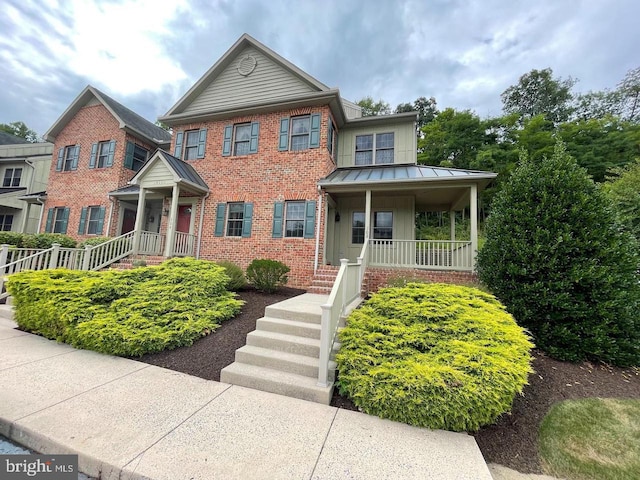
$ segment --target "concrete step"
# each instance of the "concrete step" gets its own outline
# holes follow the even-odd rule
[[[305,376],[317,379],[319,360],[316,358],[248,345],[246,345],[236,351],[235,360],[236,362],[273,369]],[[332,361],[329,364],[329,380],[333,382],[335,378],[336,363]]]
[[[265,310],[265,317],[276,318],[299,321],[299,322],[303,322],[319,324],[321,323],[321,311],[300,311],[294,310],[274,304],[266,307]]]
[[[273,332],[254,330],[247,335],[247,345],[276,350],[299,355],[305,355],[310,357],[319,358],[320,346],[320,340]]]
[[[10,304],[0,304],[0,318],[1,318],[9,320],[13,320],[14,315],[13,308]]]
[[[316,339],[320,340],[321,326],[317,324],[277,318],[264,317],[257,320],[256,325],[256,330],[266,331]]]
[[[301,375],[243,363],[235,362],[221,370],[221,382],[237,385],[310,401],[328,405],[331,399],[333,391],[333,382],[326,387],[319,387],[316,379]]]

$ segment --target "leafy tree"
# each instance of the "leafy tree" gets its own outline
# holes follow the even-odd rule
[[[622,99],[622,107],[624,119],[628,121],[635,122],[640,121],[640,67],[639,67],[629,71],[618,85],[618,91]]]
[[[398,105],[394,111],[394,113],[398,113],[414,111],[418,112],[417,126],[418,134],[420,137],[422,127],[434,120],[438,113],[436,100],[433,96],[428,99],[425,97],[420,97],[415,100],[413,104],[409,103],[402,103]]]
[[[357,101],[356,104],[362,108],[362,116],[367,116],[386,115],[391,113],[391,109],[389,104],[381,99],[376,102],[371,96],[367,96]]]
[[[542,114],[549,120],[555,123],[565,121],[569,118],[572,111],[572,95],[571,90],[577,81],[570,77],[566,79],[559,78],[553,78],[553,72],[551,68],[540,70],[534,69],[519,78],[518,84],[509,87],[501,95],[504,113],[517,113],[524,119],[530,118],[537,115]]]
[[[613,170],[607,180],[603,185],[603,190],[605,193],[614,204],[618,220],[631,232],[640,244],[640,158],[632,163],[623,168],[617,168]]]
[[[478,255],[478,270],[480,278],[505,304],[521,326],[531,330],[537,346],[557,358],[575,361],[587,358],[623,365],[638,365],[640,361],[640,322],[637,309],[640,305],[639,262],[637,244],[632,236],[622,231],[611,213],[611,205],[587,174],[566,151],[563,143],[558,141],[552,156],[540,162],[529,161],[525,156],[494,200],[491,213],[486,225],[486,243]]]
[[[159,120],[157,120],[154,124],[158,127],[159,127],[168,132],[172,132],[172,128],[170,126]]]
[[[20,121],[16,121],[8,124],[0,124],[0,130],[26,140],[31,143],[38,143],[39,137],[37,133],[29,128],[27,126],[24,122]]]
[[[606,89],[602,91],[591,91],[584,94],[577,95],[574,99],[574,111],[573,115],[574,119],[583,121],[593,119],[602,119],[610,116],[617,117],[621,117],[623,108],[622,101],[622,96],[619,90],[610,90]]]

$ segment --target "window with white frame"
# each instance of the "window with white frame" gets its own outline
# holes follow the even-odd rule
[[[184,151],[183,160],[193,160],[198,158],[198,150],[199,138],[200,130],[191,130],[185,132],[184,147]]]
[[[378,239],[391,240],[393,237],[393,212],[389,211],[381,211],[379,212],[374,212],[373,217],[373,238]]]
[[[67,171],[76,170],[74,168],[77,164],[77,158],[79,150],[79,146],[73,145],[75,146],[70,146],[64,147],[63,171]]]
[[[226,235],[233,237],[241,237],[242,235],[244,215],[244,203],[240,202],[230,203],[228,205],[227,224]]]
[[[0,231],[11,231],[14,215],[10,214],[0,214]]]
[[[252,129],[250,122],[245,124],[240,124],[234,125],[234,139],[233,154],[236,156],[248,155],[250,153],[251,131],[251,127]]]
[[[104,168],[107,164],[108,161],[111,142],[109,141],[105,141],[103,142],[99,142],[98,145],[96,163],[96,168]]]
[[[352,219],[352,223],[351,244],[363,244],[365,237],[365,212],[353,212]]]
[[[22,168],[9,168],[5,170],[3,182],[3,187],[16,187],[20,186],[21,177],[22,173]]]
[[[305,201],[287,201],[285,205],[285,237],[304,237],[305,210]]]
[[[384,133],[361,135],[356,135],[355,158],[355,165],[390,164],[394,163],[394,132]]]
[[[309,148],[309,139],[311,122],[310,115],[305,116],[295,117],[291,117],[291,143],[290,150],[295,151],[304,150]]]
[[[91,235],[96,235],[101,233],[101,229],[100,225],[101,221],[101,207],[97,206],[91,206],[93,207],[88,207],[86,221],[86,234]]]

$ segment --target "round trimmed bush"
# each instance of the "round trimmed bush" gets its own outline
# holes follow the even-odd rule
[[[341,348],[337,356],[340,390],[366,413],[418,426],[457,431],[474,431],[483,425],[492,423],[500,415],[510,410],[515,395],[521,392],[532,369],[530,351],[533,346],[528,337],[496,298],[475,288],[442,284],[411,283],[401,288],[386,288],[373,295],[362,307],[352,312],[347,320],[347,325],[340,333]]]
[[[228,261],[221,261],[216,263],[225,269],[225,274],[229,277],[229,281],[227,285],[227,289],[231,291],[239,291],[247,286],[247,280],[245,276],[244,271],[236,264],[232,262]]]

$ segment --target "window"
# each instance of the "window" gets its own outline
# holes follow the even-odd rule
[[[127,141],[125,158],[124,167],[130,169],[136,171],[136,172],[140,170],[147,160],[149,153],[147,149],[139,145],[132,143],[134,142]]]
[[[305,202],[286,202],[285,217],[285,237],[304,237],[305,210]]]
[[[374,212],[373,231],[373,239],[393,239],[393,212]]]
[[[250,143],[251,137],[251,124],[242,124],[240,125],[234,125],[234,143],[233,154],[237,156],[241,155],[245,155],[249,154]]]
[[[104,141],[93,143],[91,153],[89,164],[89,169],[111,167],[113,163],[115,151],[115,141]]]
[[[10,214],[1,214],[0,217],[0,231],[11,231],[14,216]]]
[[[233,236],[238,237],[242,236],[243,223],[244,211],[244,203],[229,203],[228,206],[227,231],[227,236]]]
[[[78,159],[79,158],[80,146],[76,145],[68,146],[59,149],[57,162],[56,165],[56,171],[69,171],[77,169]]]
[[[327,137],[327,148],[329,151],[331,157],[336,163],[337,159],[337,147],[338,137],[336,129],[331,120],[329,120],[328,130]]]
[[[291,119],[291,143],[290,150],[295,151],[308,149],[309,145],[310,121],[310,116],[305,116],[303,117],[295,117]]]
[[[5,172],[3,183],[3,187],[16,187],[20,186],[21,175],[22,173],[22,168],[7,168]]]
[[[355,159],[355,165],[389,164],[394,162],[394,133],[381,133],[377,134],[360,135],[356,136]]]
[[[280,121],[279,144],[279,150],[284,151],[288,150],[295,151],[299,151],[311,148],[318,148],[320,145],[320,133],[321,113],[308,115],[282,118]]]
[[[176,133],[176,141],[174,151],[174,156],[185,161],[204,158],[205,154],[205,150],[207,129],[196,130],[180,131]]]
[[[365,212],[353,212],[352,221],[352,237],[351,244],[363,244],[365,237]]]
[[[82,209],[81,214],[78,232],[81,235],[87,234],[88,235],[98,235],[102,234],[103,225],[105,208],[98,206],[90,206]]]
[[[63,207],[55,207],[53,208],[49,208],[47,218],[45,229],[45,232],[50,233],[58,233],[67,234],[67,226],[69,215],[69,208]]]

